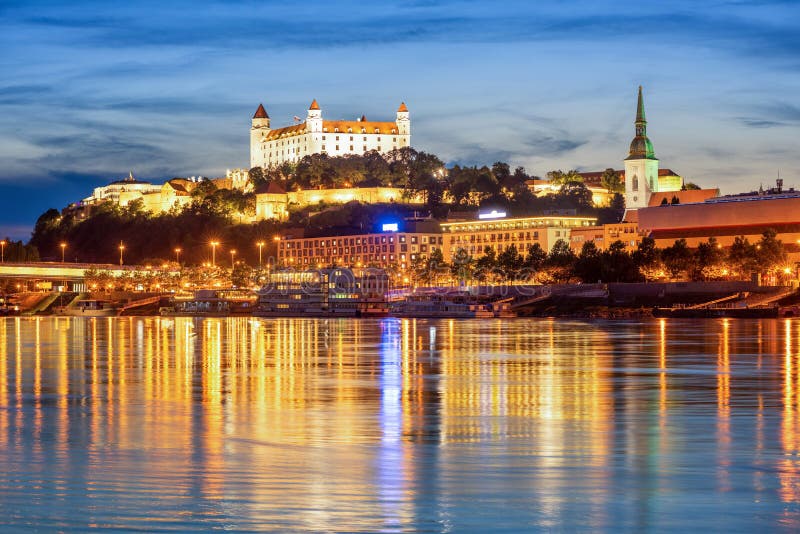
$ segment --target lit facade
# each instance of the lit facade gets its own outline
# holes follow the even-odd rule
[[[382,232],[344,236],[295,238],[282,238],[278,244],[278,261],[281,265],[307,268],[335,266],[351,267],[372,266],[396,271],[408,269],[414,261],[427,258],[432,252],[444,249],[442,233],[432,232]]]
[[[593,226],[581,228],[573,228],[571,232],[570,241],[570,246],[576,253],[580,253],[583,246],[586,242],[594,242],[598,250],[606,250],[613,242],[620,241],[624,244],[627,251],[631,252],[637,248],[643,237],[647,237],[647,232],[639,229],[638,224],[630,222],[622,222],[597,226]]]
[[[286,162],[296,162],[308,155],[322,153],[332,156],[342,156],[352,154],[363,154],[374,149],[381,154],[396,149],[410,146],[411,124],[408,109],[403,102],[398,109],[395,121],[368,121],[365,116],[353,121],[341,120],[323,120],[320,108],[315,99],[308,110],[306,119],[302,123],[275,129],[271,129],[271,120],[263,105],[259,106],[252,120],[250,140],[251,167],[270,167],[280,165]]]
[[[513,244],[523,255],[533,244],[539,244],[544,251],[549,252],[558,240],[570,241],[570,234],[573,229],[595,226],[597,219],[592,217],[566,216],[540,216],[542,217],[504,218],[447,223],[441,225],[445,238],[445,260],[450,261],[459,250],[463,250],[475,258],[482,256],[486,247],[493,248],[498,254]]]

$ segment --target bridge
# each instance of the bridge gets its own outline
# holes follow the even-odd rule
[[[5,262],[0,264],[0,279],[32,280],[39,281],[49,281],[80,282],[84,280],[84,273],[88,270],[101,270],[110,272],[113,276],[117,277],[129,272],[137,270],[137,266],[122,266],[110,264],[75,263],[42,262],[22,263],[13,263]]]

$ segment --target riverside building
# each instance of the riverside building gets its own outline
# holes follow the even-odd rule
[[[280,265],[302,268],[318,268],[331,266],[356,267],[368,266],[397,271],[407,270],[414,261],[426,259],[432,252],[443,249],[443,237],[437,223],[433,221],[405,221],[401,223],[391,223],[383,224],[380,232],[322,237],[294,237],[290,235],[281,236],[278,246],[278,261]]]
[[[597,219],[593,217],[571,216],[545,216],[514,218],[506,218],[504,213],[494,212],[480,215],[478,220],[453,222],[441,224],[445,247],[445,259],[449,261],[461,250],[476,258],[483,255],[487,246],[499,253],[514,244],[520,253],[525,254],[530,246],[538,243],[545,252],[549,252],[559,239],[569,243],[572,230],[596,225]]]
[[[408,109],[404,102],[397,108],[395,121],[370,121],[364,116],[356,120],[327,120],[322,118],[322,110],[314,99],[307,112],[306,119],[298,124],[272,129],[269,115],[263,105],[259,105],[253,117],[250,132],[250,143],[251,167],[268,167],[280,165],[285,162],[296,162],[308,155],[321,153],[333,156],[342,156],[352,154],[363,154],[374,149],[381,154],[396,149],[410,146],[411,123]]]

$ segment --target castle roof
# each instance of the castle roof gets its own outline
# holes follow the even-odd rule
[[[265,109],[261,103],[260,103],[253,117],[254,119],[258,118],[263,119],[268,119],[269,117]]]
[[[313,100],[309,108],[309,110],[319,110],[320,108],[315,98]]]
[[[366,116],[363,113],[360,119],[360,122],[367,122]]]
[[[269,182],[260,184],[255,190],[255,194],[259,195],[262,194],[274,194],[281,195],[286,194],[285,189],[278,184],[278,183],[274,181]]]
[[[405,103],[403,102],[402,101],[397,111],[400,112],[408,112],[408,109]]]
[[[362,121],[332,120],[324,120],[322,125],[323,133],[351,133],[355,134],[364,133],[372,134],[376,133],[388,135],[397,134],[398,128],[396,122]],[[263,139],[269,141],[301,135],[307,133],[306,124],[307,123],[303,122],[298,124],[275,129],[269,131]]]
[[[680,204],[700,203],[708,199],[718,197],[719,195],[719,189],[701,189],[697,190],[684,190],[668,192],[653,192],[649,200],[648,207],[660,206],[664,199],[667,203],[671,203],[673,197],[677,198]]]

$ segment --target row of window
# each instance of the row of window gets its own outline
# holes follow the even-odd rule
[[[345,247],[296,249],[285,251],[279,251],[279,256],[301,257],[326,256],[344,254],[348,255],[353,254],[389,252],[394,253],[396,249],[396,245],[365,245],[361,246]],[[411,252],[428,252],[429,245],[410,245]],[[408,252],[409,249],[407,244],[400,244],[400,252]],[[437,250],[436,245],[430,245],[430,252]]]
[[[279,249],[287,249],[336,247],[365,245],[394,244],[396,238],[399,243],[408,243],[415,244],[419,243],[426,244],[443,244],[443,237],[435,235],[412,235],[408,236],[402,234],[397,236],[391,235],[375,235],[360,237],[352,237],[299,240],[289,240],[280,242]]]

